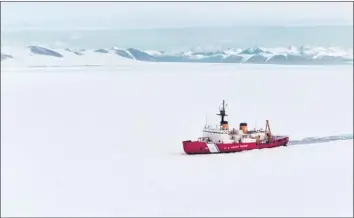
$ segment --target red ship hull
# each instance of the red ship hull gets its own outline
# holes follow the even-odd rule
[[[289,137],[285,136],[277,136],[273,138],[273,140],[269,143],[262,143],[258,144],[254,142],[248,143],[209,143],[202,141],[193,141],[189,140],[187,141],[183,141],[183,148],[186,154],[204,154],[219,153],[223,153],[238,152],[248,150],[268,148],[272,148],[282,146],[286,146],[289,141]]]

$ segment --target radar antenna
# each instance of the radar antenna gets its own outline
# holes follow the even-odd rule
[[[219,108],[220,113],[216,115],[221,116],[220,126],[221,124],[221,126],[225,126],[225,128],[227,127],[228,129],[228,122],[224,120],[225,116],[229,116],[226,114],[225,105],[225,100],[223,100],[222,108],[221,109]]]

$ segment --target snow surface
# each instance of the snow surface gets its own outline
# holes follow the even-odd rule
[[[17,66],[2,68],[1,77],[1,205],[2,216],[219,216],[353,216],[353,66],[296,66],[211,64],[132,62],[123,61],[121,66],[89,67],[76,67],[64,62],[61,68],[32,68]],[[190,156],[183,153],[181,140],[198,138],[205,123],[206,114],[210,124],[217,124],[217,108],[224,98],[228,104],[228,119],[231,126],[235,127],[241,122],[248,122],[250,127],[265,125],[265,119],[269,119],[273,133],[290,135],[291,140],[299,140],[309,137],[321,137],[349,134],[348,139],[314,144],[295,143],[286,147],[228,154]]]

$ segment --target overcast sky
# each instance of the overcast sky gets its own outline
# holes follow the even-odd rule
[[[171,3],[165,2],[155,3],[91,2],[1,2],[1,21],[2,27],[36,26],[37,27],[98,27],[113,26],[117,28],[136,28],[165,27],[210,26],[251,25],[276,25],[347,24],[353,24],[353,3],[337,2],[312,2],[304,3],[282,2],[276,3],[272,2],[256,3],[249,2],[245,3],[233,3],[235,2],[223,3],[210,2],[202,3]]]

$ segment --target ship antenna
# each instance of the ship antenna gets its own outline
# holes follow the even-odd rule
[[[222,109],[221,109],[219,114],[216,114],[222,117],[221,118],[220,124],[222,124],[220,125],[227,124],[228,122],[224,120],[224,117],[229,115],[226,114],[225,107],[225,100],[223,100]]]

